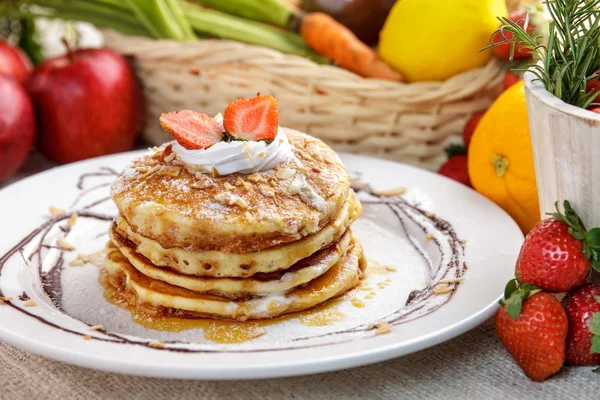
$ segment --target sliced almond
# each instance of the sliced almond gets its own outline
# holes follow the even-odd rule
[[[25,300],[24,305],[27,307],[33,307],[37,306],[37,304],[35,300],[31,299],[30,299],[26,301]]]
[[[180,167],[172,166],[163,166],[158,172],[159,175],[170,176],[174,177],[178,176],[181,172],[181,168]]]
[[[13,297],[9,296],[0,296],[0,301],[4,302],[8,302],[13,300]]]
[[[69,266],[76,267],[81,267],[85,265],[87,263],[83,262],[85,261],[81,259],[79,257],[74,260],[72,260],[69,264]]]
[[[234,186],[228,182],[225,182],[224,184],[224,188],[231,191],[235,190],[235,186]]]
[[[257,183],[262,182],[266,182],[266,180],[261,174],[257,173],[252,173],[254,174],[249,175],[247,179],[252,182]]]
[[[168,163],[169,162],[173,161],[175,159],[176,155],[176,154],[177,153],[173,152],[171,153],[167,156],[164,159],[164,161]]]
[[[50,206],[49,208],[49,212],[51,215],[60,216],[58,215],[63,215],[67,212],[64,209],[52,206]]]
[[[267,197],[274,197],[275,195],[274,189],[273,188],[266,185],[259,185],[259,190],[261,193],[262,194]]]
[[[248,205],[246,201],[240,197],[238,197],[235,202],[235,204],[239,207],[243,209],[247,209],[248,207]]]
[[[189,186],[195,189],[204,189],[210,187],[214,185],[214,181],[209,177],[206,175],[199,173],[194,176],[196,177],[195,181]]]
[[[150,341],[149,343],[148,341],[148,346],[155,348],[162,349],[163,349],[167,346],[165,344],[159,341]]]
[[[215,178],[219,176],[219,174],[216,168],[213,166],[211,170],[211,174],[213,178]]]
[[[152,167],[148,170],[148,171],[142,174],[139,178],[141,180],[145,180],[152,175],[158,171],[161,167],[160,165],[156,165]]]
[[[67,251],[71,251],[76,249],[76,247],[67,241],[63,238],[59,238],[56,242],[57,246],[62,250]]]
[[[85,340],[91,340],[92,338],[92,336],[88,335],[84,335],[81,337]]]
[[[435,286],[432,291],[435,294],[446,294],[452,292],[454,289],[448,285],[446,284],[439,284]]]
[[[94,325],[89,327],[88,329],[91,330],[95,331],[102,330],[104,329],[104,325],[100,324],[96,325]]]
[[[424,243],[427,243],[433,239],[435,237],[434,234],[430,233],[428,233],[425,237],[424,241],[426,242]]]
[[[464,277],[461,276],[461,277],[444,280],[439,282],[439,284],[451,284],[460,283],[464,281]]]
[[[292,168],[285,167],[277,170],[276,174],[277,178],[284,180],[286,180],[292,178],[297,172],[297,170]]]
[[[381,321],[377,323],[377,326],[375,332],[376,335],[385,334],[391,332],[392,328],[392,325],[384,321]]]
[[[404,187],[396,187],[396,188],[385,190],[372,190],[372,194],[379,196],[390,197],[402,195],[406,193],[407,189]]]
[[[71,227],[73,227],[75,224],[77,220],[78,216],[76,213],[73,213],[68,220],[68,225]]]

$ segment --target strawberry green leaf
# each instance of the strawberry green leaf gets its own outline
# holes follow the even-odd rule
[[[506,311],[513,320],[517,320],[522,308],[523,299],[524,301],[523,295],[513,295],[512,297],[505,301]]]
[[[593,249],[600,249],[600,228],[594,228],[584,233],[585,239],[585,241],[588,246]]]
[[[503,303],[506,307],[506,311],[513,320],[517,320],[522,308],[523,301],[537,293],[541,291],[539,287],[529,284],[523,284],[520,288],[512,292],[509,297],[505,299]],[[507,286],[508,289],[512,289],[512,284],[510,280]]]
[[[589,328],[590,332],[594,334],[595,335],[599,335],[600,337],[600,312],[597,312],[593,314],[588,323]]]
[[[600,272],[600,259],[598,259],[598,254],[596,253],[592,259],[592,267],[595,271]]]
[[[590,353],[593,354],[600,353],[600,336],[593,336],[591,340],[591,342]]]
[[[516,279],[509,280],[505,288],[504,294],[504,298],[507,299],[511,297],[512,293],[514,293],[518,288]]]
[[[466,147],[461,144],[449,144],[444,150],[448,157],[448,158],[452,158],[453,156],[463,154],[467,154],[468,151]]]

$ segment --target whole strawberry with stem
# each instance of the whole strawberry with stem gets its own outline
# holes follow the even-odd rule
[[[563,300],[563,305],[567,314],[569,322],[569,328],[566,345],[566,363],[573,365],[600,365],[600,285],[589,283],[568,294]]]
[[[523,244],[517,261],[515,273],[517,278],[520,282],[535,285],[548,292],[566,292],[584,284],[589,276],[592,267],[600,272],[600,228],[595,228],[588,231],[568,201],[564,201],[564,215],[558,210],[553,216],[538,223],[528,234]]]
[[[518,288],[515,279],[508,283],[505,293],[505,300],[501,302],[502,306],[498,311],[496,317],[496,328],[498,336],[509,353],[529,378],[535,381],[543,381],[560,370],[564,364],[565,354],[565,343],[567,335],[568,325],[567,316],[560,302],[553,296],[532,285],[525,284]]]

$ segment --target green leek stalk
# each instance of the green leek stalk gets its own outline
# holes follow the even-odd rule
[[[324,64],[329,63],[328,59],[318,54],[308,47],[302,38],[297,34],[280,29],[266,24],[237,17],[215,10],[203,8],[187,2],[182,2],[185,14],[194,30],[202,34],[209,36],[269,47],[285,53],[294,54],[309,58],[318,63]]]
[[[176,40],[192,40],[196,39],[186,18],[182,15],[183,13],[179,8],[178,1],[168,0],[126,0],[126,2],[136,15],[155,38],[170,38]],[[173,10],[173,4],[177,6]]]
[[[249,19],[274,25],[294,31],[296,31],[301,19],[300,13],[280,0],[192,0],[203,6],[208,7],[233,15]]]

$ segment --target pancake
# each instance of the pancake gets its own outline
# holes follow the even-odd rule
[[[298,286],[305,284],[321,275],[338,262],[350,245],[352,235],[350,231],[346,232],[338,241],[299,262],[290,268],[283,271],[255,275],[251,278],[244,279],[234,278],[218,278],[190,276],[181,274],[169,268],[156,267],[145,257],[138,253],[129,245],[133,244],[112,229],[109,233],[112,242],[121,252],[134,268],[147,277],[197,292],[213,294],[233,299],[246,298],[250,295],[264,295],[270,293],[286,293]]]
[[[165,249],[176,248],[191,251],[217,251],[240,254],[256,252],[278,245],[295,241],[319,231],[337,215],[345,202],[350,189],[349,175],[335,152],[320,140],[290,129],[284,129],[295,156],[272,169],[250,175],[236,174],[214,177],[209,173],[192,173],[171,156],[169,143],[155,152],[134,160],[116,179],[111,188],[111,197],[130,226],[132,231],[157,242]]]
[[[154,309],[157,315],[171,315],[222,318],[243,320],[270,318],[311,308],[346,292],[356,286],[361,278],[366,265],[360,243],[352,236],[351,242],[346,252],[335,265],[314,280],[285,294],[275,293],[262,297],[239,301],[233,301],[223,297],[199,293],[147,277],[130,264],[126,257],[111,243],[107,244],[108,253],[105,266],[109,276],[108,281],[119,290],[129,303],[141,306],[145,309]]]
[[[133,242],[136,251],[147,258],[155,266],[169,267],[183,274],[199,276],[228,277],[250,277],[257,273],[268,273],[288,268],[299,261],[328,246],[342,236],[362,212],[362,207],[352,190],[344,206],[332,221],[320,231],[294,242],[273,247],[254,253],[237,254],[214,251],[205,251],[195,252],[173,248],[165,249],[156,241],[144,237],[133,230],[124,217],[118,216],[116,220],[117,230],[121,235]]]

